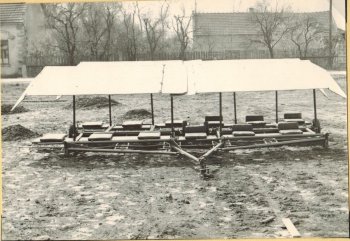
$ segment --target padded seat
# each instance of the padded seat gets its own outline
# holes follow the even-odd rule
[[[233,130],[232,135],[236,137],[237,136],[255,136],[255,133],[252,131],[234,131]]]
[[[148,131],[144,132],[140,132],[138,136],[138,139],[160,139],[161,135],[162,134],[158,131]]]
[[[115,125],[110,129],[113,131],[120,131],[124,129],[122,125]]]
[[[279,133],[283,135],[294,134],[303,134],[303,131],[299,129],[299,126],[297,122],[279,122],[278,125]]]
[[[173,122],[173,126],[176,127],[183,127],[187,125],[187,121],[181,120],[174,120]],[[165,123],[165,127],[171,127],[171,120],[167,120]]]
[[[302,114],[300,113],[285,113],[284,116],[284,121],[287,122],[296,122],[300,125],[301,125],[305,124],[305,120],[302,118]]]
[[[50,133],[48,134],[42,135],[44,136],[40,138],[40,142],[63,142],[64,140],[67,136],[67,134],[54,134]]]
[[[122,124],[123,128],[126,129],[141,129],[143,122],[143,120],[131,120],[127,121],[124,121]]]
[[[94,122],[86,122],[82,123],[82,127],[85,129],[91,129],[102,128],[103,122],[101,121],[96,121]]]
[[[142,130],[123,130],[121,131],[115,131],[114,134],[116,136],[138,136],[141,131]]]
[[[234,124],[232,127],[232,135],[235,136],[253,136],[256,134],[253,131],[253,126],[250,124]]]
[[[202,133],[198,132],[200,133],[185,133],[185,138],[188,139],[205,139],[207,138],[207,134],[206,133]]]
[[[185,138],[188,139],[205,139],[207,136],[207,128],[203,125],[193,125],[191,126],[187,126],[184,128],[185,132]]]
[[[244,119],[246,119],[246,123],[254,125],[253,126],[253,127],[260,128],[265,127],[266,123],[264,120],[264,117],[261,115],[249,115]]]
[[[112,133],[95,133],[91,134],[88,138],[89,141],[98,141],[111,140],[113,135]]]
[[[190,125],[192,126],[186,126],[184,129],[186,134],[187,133],[207,133],[207,129],[206,126],[202,125]]]
[[[279,132],[278,128],[253,128],[253,130],[256,134],[265,133],[277,133]]]
[[[305,124],[305,120],[301,119],[284,119],[285,122],[296,122],[300,125],[301,125]]]
[[[220,119],[222,122],[223,119],[221,115],[221,119],[220,116],[205,116],[205,121],[219,121],[220,123]]]

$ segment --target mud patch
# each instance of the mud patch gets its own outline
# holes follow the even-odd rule
[[[124,119],[144,119],[149,118],[153,115],[150,112],[144,109],[134,109],[129,111],[124,114]]]
[[[39,134],[30,130],[26,128],[21,125],[17,124],[18,125],[7,126],[9,127],[2,128],[2,140],[5,141],[17,141],[25,139],[33,138],[39,136]]]
[[[83,108],[87,109],[100,108],[104,108],[109,106],[109,99],[106,97],[96,96],[98,97],[80,97],[76,99],[76,108]],[[111,106],[116,106],[122,104],[112,99],[111,100]],[[72,103],[65,107],[68,109],[72,108]]]
[[[12,112],[11,110],[13,106],[13,105],[8,104],[4,104],[2,105],[1,106],[1,114],[3,115],[14,114],[28,112],[29,110],[22,106],[20,106],[16,107]]]

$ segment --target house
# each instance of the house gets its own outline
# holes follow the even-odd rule
[[[29,47],[34,44],[46,34],[45,27],[45,17],[41,8],[40,4],[10,3],[12,4],[0,4],[0,25],[1,47],[1,77],[13,77],[26,76],[25,59]]]
[[[213,52],[211,51],[240,52],[248,51],[255,52],[263,51],[267,52],[265,46],[255,43],[257,38],[261,38],[259,26],[252,20],[254,16],[254,9],[251,9],[247,12],[219,13],[193,13],[193,49],[196,51],[202,51]],[[315,20],[318,24],[317,26],[321,33],[320,35],[310,48],[321,48],[323,36],[324,37],[328,36],[329,22],[329,11],[322,11],[324,12],[301,13],[284,13],[291,19],[297,19],[309,17]],[[296,48],[296,47],[290,39],[289,35],[285,35],[275,47],[276,52],[287,52]],[[337,27],[333,19],[333,34],[335,35],[341,32]]]

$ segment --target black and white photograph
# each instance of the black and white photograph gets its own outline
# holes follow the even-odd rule
[[[2,153],[2,194],[1,239],[6,240],[98,240],[292,238],[349,238],[347,99],[346,46],[346,0],[222,0],[84,1],[70,1],[37,3],[0,1]]]

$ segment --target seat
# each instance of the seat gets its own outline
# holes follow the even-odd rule
[[[101,121],[96,121],[94,122],[84,122],[82,123],[82,127],[85,129],[95,129],[102,128],[103,122]]]
[[[253,125],[251,124],[234,124],[232,127],[232,135],[236,137],[239,136],[255,136],[255,133],[253,131]]]
[[[173,122],[173,126],[176,127],[181,127],[181,128],[187,125],[187,121],[183,120],[174,120]],[[165,127],[171,128],[171,120],[167,120],[165,123]]]
[[[285,113],[284,116],[284,122],[296,122],[300,125],[304,125],[305,124],[305,120],[302,118],[302,114],[300,113]]]
[[[264,117],[261,115],[247,115],[245,119],[246,119],[246,123],[249,124],[253,125],[253,127],[258,128],[262,128],[266,126],[266,122],[264,121]]]
[[[207,136],[207,131],[206,126],[202,125],[190,125],[192,126],[187,126],[184,128],[185,132],[185,138],[188,139],[205,139]]]
[[[211,128],[220,127],[220,119],[221,121],[222,128],[224,125],[222,115],[221,117],[219,116],[205,116],[205,120],[204,124],[208,127],[206,128]]]
[[[123,128],[126,130],[139,130],[141,129],[143,124],[143,120],[130,120],[128,121],[124,121],[122,124]]]
[[[42,135],[44,136],[40,138],[40,142],[63,142],[64,140],[67,136],[67,134],[54,134],[50,133],[48,134]]]
[[[112,133],[104,133],[100,132],[102,133],[95,133],[91,134],[88,138],[89,141],[104,141],[111,140],[113,135]]]
[[[160,139],[161,135],[162,134],[158,131],[143,131],[145,132],[140,132],[138,136],[138,139]]]
[[[279,133],[283,135],[296,134],[303,134],[303,131],[299,129],[299,126],[297,122],[279,122],[278,125]]]

